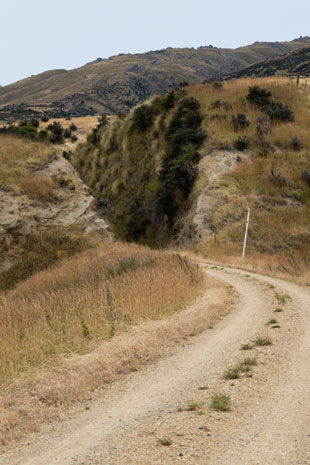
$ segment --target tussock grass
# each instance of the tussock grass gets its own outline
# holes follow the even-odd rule
[[[50,145],[43,143],[34,142],[8,135],[0,135],[0,185],[14,189],[18,194],[24,189],[34,194],[42,192],[45,197],[48,190],[48,185],[44,190],[42,183],[39,182],[38,178],[34,176],[34,187],[30,186],[28,169],[30,166],[43,167],[49,160],[53,152]]]
[[[211,406],[214,410],[221,411],[227,411],[231,410],[231,401],[230,396],[226,395],[222,393],[217,393],[212,396]]]
[[[132,245],[108,244],[82,254],[60,264],[55,268],[44,271],[19,284],[15,291],[0,294],[1,317],[0,322],[0,353],[1,377],[9,377],[47,363],[55,363],[60,356],[86,352],[100,341],[125,328],[128,323],[137,323],[147,319],[157,319],[176,310],[199,292],[203,279],[199,269],[177,256],[173,256]]]
[[[262,337],[263,336],[259,336],[254,340],[254,344],[257,346],[268,346],[272,345],[272,341],[268,336]]]
[[[59,417],[70,404],[89,396],[89,391],[101,388],[103,384],[112,382],[122,374],[137,370],[140,365],[159,356],[164,348],[182,340],[214,321],[230,302],[230,297],[223,286],[208,277],[208,295],[181,312],[177,311],[195,298],[205,284],[198,269],[189,264],[184,268],[176,257],[133,245],[110,244],[91,252],[84,253],[60,264],[57,268],[41,272],[19,285],[16,290],[0,294],[2,318],[1,335],[1,357],[5,360],[6,374],[2,379],[0,390],[0,441],[4,442],[35,430],[42,421],[51,421]],[[118,268],[119,262],[132,256],[141,264],[150,258],[156,263],[127,271],[108,280],[103,274],[108,266]],[[11,339],[7,348],[8,335]],[[109,287],[109,300],[106,294]],[[18,312],[27,308],[27,312]]]
[[[205,153],[214,148],[231,148],[238,135],[245,136],[251,141],[249,148],[251,155],[249,163],[239,163],[234,171],[218,180],[217,192],[224,200],[212,217],[211,229],[216,235],[198,245],[198,251],[219,262],[264,272],[273,272],[291,275],[294,280],[299,278],[305,282],[310,282],[310,265],[308,254],[310,243],[309,228],[310,189],[303,172],[310,168],[310,133],[308,129],[310,125],[310,90],[302,87],[297,88],[295,83],[284,77],[274,77],[259,79],[247,79],[225,82],[222,88],[217,89],[210,85],[189,87],[188,92],[198,99],[206,116],[204,123],[209,135],[203,149]],[[294,123],[270,123],[270,130],[265,136],[270,145],[270,150],[267,156],[261,156],[257,142],[256,121],[263,114],[254,106],[249,104],[246,99],[249,87],[256,85],[272,92],[272,99],[290,106],[295,115]],[[240,261],[247,207],[251,207],[251,214],[246,263]],[[248,128],[236,133],[231,122],[231,117],[243,112],[251,123]],[[299,151],[292,144],[292,139],[296,135],[301,142]],[[220,100],[229,104],[215,108],[213,103]],[[226,119],[220,118],[213,119],[214,114],[225,114]]]

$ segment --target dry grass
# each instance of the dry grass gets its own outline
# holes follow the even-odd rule
[[[19,182],[20,182],[21,189],[23,193],[27,194],[30,198],[41,201],[46,202],[54,200],[55,198],[53,190],[58,187],[57,183],[51,179],[44,179],[34,175],[27,175],[29,176],[22,177]]]
[[[239,135],[245,135],[250,139],[251,158],[249,163],[240,163],[234,171],[218,180],[216,194],[225,201],[215,210],[212,220],[212,228],[215,236],[198,245],[196,250],[213,260],[235,266],[242,266],[265,273],[274,273],[306,282],[310,281],[310,261],[308,257],[310,242],[309,227],[310,189],[302,174],[310,169],[310,131],[310,92],[301,85],[297,87],[294,81],[284,77],[262,78],[224,82],[223,88],[216,89],[211,85],[190,87],[188,92],[199,100],[204,114],[206,114],[205,122],[209,135],[204,148],[205,152],[216,147],[232,147],[233,143]],[[249,87],[256,85],[271,91],[273,99],[291,107],[295,115],[295,122],[272,124],[266,138],[272,146],[267,156],[260,156],[255,134],[257,117],[262,115],[257,109],[247,103],[246,98]],[[250,127],[236,134],[230,121],[232,115],[243,112],[251,122]],[[247,249],[247,259],[245,264],[241,263],[241,257],[247,207],[251,207],[251,216]],[[217,100],[229,102],[232,108],[212,109],[212,103]],[[303,145],[300,151],[294,151],[292,145],[292,136],[298,136]],[[226,114],[226,120],[210,120],[215,113]]]
[[[89,116],[85,117],[78,117],[69,119],[61,118],[57,118],[51,119],[47,122],[40,122],[40,129],[45,129],[48,125],[53,123],[54,121],[60,123],[64,129],[70,128],[71,124],[76,124],[77,129],[74,133],[78,138],[78,143],[84,142],[92,130],[98,123],[98,116]],[[64,145],[68,148],[74,147],[77,143],[72,143],[70,140],[66,140]]]
[[[205,126],[208,131],[209,137],[206,146],[212,148],[226,146],[230,146],[240,134],[236,134],[230,121],[232,116],[238,113],[245,113],[251,125],[241,133],[247,136],[250,140],[253,149],[255,149],[255,130],[257,117],[261,116],[261,112],[251,105],[247,103],[246,98],[249,86],[258,85],[265,88],[271,92],[274,99],[290,106],[295,113],[295,121],[290,124],[278,124],[273,127],[272,134],[267,138],[270,142],[283,148],[289,148],[292,136],[298,135],[302,141],[306,149],[310,148],[310,134],[308,130],[310,119],[310,114],[309,97],[310,93],[309,88],[305,89],[302,85],[296,89],[296,82],[284,77],[273,77],[256,79],[249,78],[225,82],[222,88],[217,89],[210,84],[193,86],[189,88],[188,93],[198,99],[201,105],[202,112],[206,115],[205,122]],[[217,100],[228,102],[233,106],[229,109],[221,108],[213,108],[212,104]],[[226,115],[226,120],[212,119],[214,114],[219,114]]]
[[[204,282],[200,271],[194,266],[176,256],[153,251],[133,245],[116,244],[104,246],[94,254],[83,254],[65,263],[57,269],[40,273],[20,285],[17,290],[2,295],[1,354],[10,377],[26,369],[27,373],[12,377],[1,385],[0,408],[0,427],[2,443],[35,430],[40,422],[61,416],[65,407],[85,397],[88,392],[114,380],[120,375],[137,369],[139,365],[157,357],[165,347],[199,332],[217,319],[224,312],[230,299],[225,288],[208,277],[208,293],[194,305],[180,312],[172,313],[182,308],[199,294]],[[153,260],[155,262],[106,279],[107,267],[116,269],[123,260],[133,256],[139,261]],[[111,337],[112,322],[116,333],[128,328],[127,332]],[[108,286],[110,296],[109,305],[106,292]],[[5,341],[11,340],[7,348]],[[40,364],[40,369],[32,369]]]
[[[107,244],[97,249],[89,251],[61,263],[58,267],[39,273],[28,280],[19,284],[15,290],[0,295],[1,318],[0,323],[0,362],[2,378],[11,377],[47,363],[57,363],[57,358],[74,353],[84,353],[93,348],[101,341],[122,330],[130,323],[137,323],[147,319],[157,319],[180,308],[198,293],[203,283],[201,272],[194,266],[189,264],[178,256],[172,256],[131,245],[115,245]]]
[[[50,145],[36,142],[32,142],[27,140],[7,135],[0,135],[0,185],[3,186],[13,188],[18,193],[20,193],[22,188],[21,183],[23,182],[28,186],[29,173],[28,169],[30,166],[41,167],[48,163],[50,157],[53,151],[52,147]]]

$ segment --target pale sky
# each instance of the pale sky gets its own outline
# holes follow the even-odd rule
[[[99,57],[104,58],[121,53],[135,53],[161,49],[167,47],[195,47],[211,44],[215,46],[233,48],[259,41],[278,41],[291,40],[300,36],[310,35],[310,0],[304,0],[172,0],[10,0],[2,1],[0,12],[1,16],[0,37],[1,53],[0,86],[46,70],[60,68],[71,69],[82,65]]]

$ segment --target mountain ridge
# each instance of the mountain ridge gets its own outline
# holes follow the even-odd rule
[[[113,114],[124,112],[155,94],[162,94],[177,86],[182,82],[197,83],[206,80],[216,80],[254,63],[286,53],[310,44],[310,37],[302,37],[289,42],[259,42],[235,49],[219,48],[211,46],[203,46],[196,48],[169,48],[137,54],[121,54],[105,59],[99,58],[78,68],[69,71],[60,69],[47,71],[0,88],[0,120],[16,119],[31,116],[38,117],[43,114],[53,117],[61,117],[67,114],[74,116],[83,116],[100,113]]]

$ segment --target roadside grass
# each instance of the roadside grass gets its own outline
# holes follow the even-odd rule
[[[133,245],[121,244],[104,244],[98,248],[92,249],[66,260],[59,262],[57,266],[36,274],[18,285],[16,290],[0,293],[0,367],[0,380],[23,373],[46,364],[56,363],[60,356],[68,356],[73,353],[82,354],[95,347],[98,343],[123,330],[130,324],[138,323],[146,320],[159,319],[177,310],[194,298],[201,291],[204,280],[200,269],[186,260],[176,256]]]
[[[242,344],[240,349],[243,350],[252,350],[253,348],[253,346],[251,344],[247,343],[246,344]]]
[[[212,397],[211,404],[211,408],[217,411],[225,412],[231,410],[231,400],[230,396],[222,393],[214,393]]]
[[[208,297],[210,304],[202,306],[199,298],[194,305],[184,308],[205,291],[205,277],[197,266],[188,261],[186,266],[174,255],[131,244],[112,243],[100,246],[59,262],[47,270],[42,271],[19,283],[14,290],[0,292],[0,362],[1,370],[0,393],[0,442],[5,443],[37,429],[41,423],[54,421],[63,415],[69,406],[89,397],[89,392],[99,390],[105,385],[157,358],[165,348],[188,338],[192,333],[206,327],[225,311],[226,305],[231,305],[231,296],[224,286],[211,278],[207,278]],[[107,279],[107,268],[116,271],[112,277],[109,270]],[[197,409],[197,414],[201,415],[205,411]]]
[[[234,367],[226,370],[223,377],[224,379],[229,380],[240,379],[241,377],[241,373],[246,373],[250,372],[252,367],[258,364],[255,357],[248,357],[239,363]]]
[[[257,346],[268,346],[272,345],[272,339],[267,336],[259,336],[253,341],[256,347]]]
[[[203,403],[201,402],[195,402],[193,401],[188,404],[186,408],[187,411],[201,411],[203,408]]]

